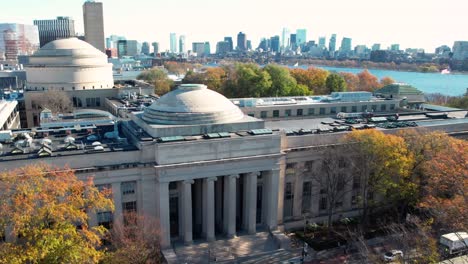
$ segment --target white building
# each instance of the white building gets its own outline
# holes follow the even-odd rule
[[[20,128],[20,119],[18,109],[18,102],[16,101],[12,101],[0,100],[0,130],[7,130],[16,129]]]

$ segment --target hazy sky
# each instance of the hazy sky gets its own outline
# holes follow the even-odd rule
[[[114,34],[141,41],[159,41],[162,50],[169,49],[169,33],[174,31],[178,35],[186,35],[186,48],[191,50],[191,42],[210,41],[213,52],[217,41],[222,40],[224,36],[232,36],[235,43],[237,33],[242,30],[252,42],[254,49],[258,46],[260,38],[280,35],[284,27],[294,31],[299,28],[307,28],[307,40],[317,40],[319,36],[327,36],[327,42],[332,33],[336,33],[339,47],[342,37],[351,37],[353,46],[363,44],[370,46],[374,43],[381,43],[383,49],[394,43],[399,43],[401,48],[423,48],[432,53],[435,47],[445,44],[451,47],[455,40],[468,40],[468,0],[291,0],[287,1],[269,0],[101,0],[104,5],[105,36]],[[77,32],[84,32],[83,26],[82,7],[84,0],[0,0],[0,23],[13,22],[32,24],[33,19],[49,19],[58,16],[70,16],[74,18]]]

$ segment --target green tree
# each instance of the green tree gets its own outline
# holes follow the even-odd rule
[[[5,234],[11,238],[6,242],[0,243],[0,263],[97,263],[102,257],[104,253],[96,249],[101,243],[101,239],[105,231],[105,227],[88,227],[88,212],[95,212],[99,210],[113,211],[113,202],[107,197],[110,193],[106,191],[101,192],[95,187],[91,178],[84,181],[77,179],[72,170],[55,168],[45,165],[36,165],[17,169],[13,171],[0,173],[0,233]]]
[[[210,67],[201,72],[196,73],[192,71],[187,72],[183,80],[183,83],[198,83],[207,85],[208,88],[223,94],[223,91],[226,79],[226,73],[223,68],[219,67]]]
[[[152,68],[152,69],[144,71],[137,76],[137,79],[147,81],[145,82],[152,83],[155,87],[155,93],[160,96],[161,96],[168,92],[172,89],[174,85],[173,81],[168,78],[167,74],[163,69],[159,68]]]
[[[332,73],[327,77],[326,82],[327,94],[331,93],[332,92],[341,92],[346,91],[346,83],[344,79],[339,74],[335,73]]]
[[[267,72],[262,70],[258,65],[250,63],[245,64],[243,63],[237,63],[236,65],[232,66],[226,70],[228,79],[225,84],[224,95],[228,97],[234,98],[249,97],[257,97],[266,96],[272,84],[271,76]]]
[[[278,65],[270,64],[265,66],[263,70],[268,73],[271,77],[272,84],[266,96],[287,96],[291,95],[291,91],[296,88],[297,84],[296,80],[292,77],[288,69]]]

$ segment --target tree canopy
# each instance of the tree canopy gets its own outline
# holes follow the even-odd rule
[[[359,90],[363,91],[367,91],[372,92],[376,89],[380,87],[380,85],[378,81],[378,78],[370,73],[366,68],[365,70],[358,74],[357,75],[359,79]]]
[[[329,94],[333,92],[342,92],[346,91],[346,83],[342,76],[336,73],[333,73],[327,76],[326,82],[327,94]]]
[[[145,82],[152,83],[155,87],[155,93],[160,96],[165,94],[165,93],[169,92],[174,85],[173,81],[168,78],[167,74],[163,69],[157,68],[156,67],[145,71],[141,73],[137,76],[137,79],[147,81]]]
[[[109,192],[101,192],[94,186],[92,178],[83,181],[76,178],[72,170],[55,168],[45,165],[37,165],[21,168],[14,171],[0,173],[0,233],[6,233],[7,241],[0,244],[0,263],[96,263],[103,257],[104,253],[96,248],[101,244],[101,239],[105,231],[104,227],[88,227],[88,213],[100,210],[107,211],[113,211],[113,202],[108,198]]]

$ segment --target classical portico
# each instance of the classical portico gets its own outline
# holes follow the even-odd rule
[[[277,210],[279,170],[266,170],[262,171],[232,174],[193,179],[189,179],[173,182],[157,182],[158,200],[158,214],[160,218],[160,223],[162,232],[161,243],[164,248],[170,246],[171,241],[182,241],[186,244],[191,244],[194,239],[212,241],[218,238],[232,238],[239,232],[251,234],[255,233],[257,226],[274,230],[277,226]],[[178,203],[178,208],[170,208],[170,185],[175,185]],[[222,223],[222,229],[216,232],[216,215]],[[261,197],[257,195],[257,189],[263,189]],[[178,229],[177,233],[165,232],[165,230],[173,230]],[[215,188],[217,183],[223,188]],[[178,227],[170,226],[177,223]],[[218,202],[221,206],[215,206]]]

